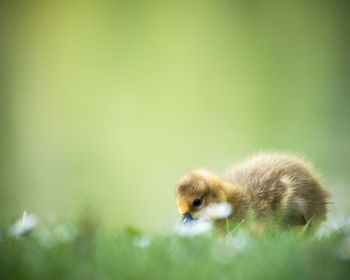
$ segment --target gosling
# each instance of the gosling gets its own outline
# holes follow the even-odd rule
[[[277,213],[283,213],[283,225],[306,225],[312,218],[312,224],[318,224],[326,219],[328,199],[330,195],[322,186],[317,176],[313,171],[309,163],[296,156],[287,154],[271,152],[262,152],[251,157],[227,170],[223,176],[219,176],[209,171],[200,169],[192,171],[181,177],[176,187],[176,202],[178,210],[185,221],[196,219],[204,213],[207,206],[213,203],[229,202],[233,207],[233,211],[229,218],[230,220],[240,222],[250,213],[254,213],[254,220],[257,224],[262,225]]]

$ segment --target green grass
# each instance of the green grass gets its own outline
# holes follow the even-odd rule
[[[294,231],[266,230],[259,238],[248,233],[245,226],[239,225],[225,235],[210,233],[190,238],[178,236],[172,233],[155,233],[147,236],[139,230],[131,227],[118,231],[108,229],[88,220],[71,224],[66,222],[58,225],[53,225],[48,228],[41,224],[29,235],[14,239],[7,237],[7,230],[3,227],[0,243],[0,279],[143,279],[299,279],[350,279],[350,230],[346,227],[332,232],[324,237],[316,237],[298,230]]]

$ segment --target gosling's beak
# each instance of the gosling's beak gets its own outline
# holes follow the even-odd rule
[[[186,223],[190,222],[194,220],[189,213],[186,213],[182,215],[181,223]]]

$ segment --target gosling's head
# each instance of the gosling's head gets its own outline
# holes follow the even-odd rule
[[[177,206],[179,213],[183,215],[183,221],[191,220],[199,217],[204,210],[206,206],[212,203],[218,203],[226,201],[226,197],[223,186],[223,182],[214,174],[208,171],[204,170],[195,170],[181,177],[176,188],[176,200]]]

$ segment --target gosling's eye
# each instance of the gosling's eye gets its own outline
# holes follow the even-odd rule
[[[200,198],[198,198],[193,201],[193,206],[197,207],[201,205],[202,201],[202,199]]]

